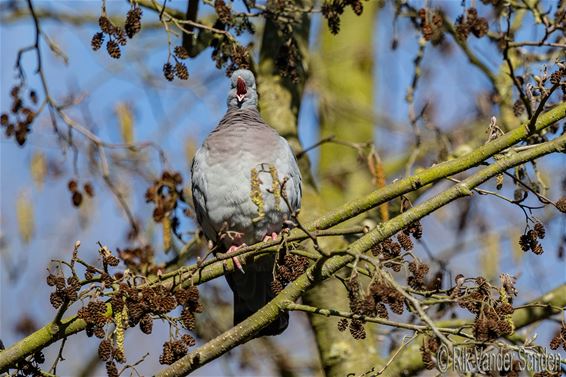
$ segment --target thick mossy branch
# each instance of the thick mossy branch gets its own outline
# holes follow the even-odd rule
[[[327,279],[354,259],[352,255],[337,255],[327,259],[322,258],[295,281],[288,286],[272,301],[246,320],[177,361],[157,374],[162,377],[184,376],[250,339],[253,335],[266,326],[278,316],[279,312],[284,310],[289,301],[294,302],[307,290],[317,283]],[[401,230],[411,223],[433,212],[439,208],[461,197],[472,195],[472,189],[500,173],[513,167],[554,152],[566,152],[566,134],[554,140],[541,144],[526,151],[514,154],[510,154],[504,157],[442,193],[412,208],[386,223],[381,224],[350,245],[349,250],[352,254],[364,253],[373,246]]]
[[[76,316],[63,319],[57,323],[52,322],[43,327],[6,349],[0,352],[0,373],[6,372],[8,368],[13,366],[17,362],[34,353],[35,351],[43,349],[59,340],[82,331],[86,328],[86,322]],[[110,305],[108,305],[107,315],[111,317]]]
[[[414,175],[400,180],[381,189],[377,190],[362,198],[349,202],[332,212],[318,219],[310,226],[308,230],[325,229],[333,226],[402,195],[439,180],[466,170],[479,164],[494,155],[526,138],[528,134],[526,129],[528,121],[521,126],[459,158],[441,163]],[[538,118],[535,124],[535,130],[539,131],[566,117],[566,103],[561,103]]]
[[[308,225],[309,230],[328,228],[392,199],[424,185],[465,170],[477,165],[491,156],[513,145],[527,136],[526,127],[520,127],[460,158],[431,167],[414,176],[403,179],[376,191],[364,198],[355,200],[346,204]],[[425,216],[457,198],[471,193],[471,189],[509,168],[564,148],[564,135],[553,141],[542,144],[525,151],[507,156],[450,189],[419,205],[373,230],[352,244],[349,249],[360,254],[395,233],[414,221]],[[275,313],[283,307],[282,302],[295,300],[316,281],[322,281],[351,261],[351,256],[335,256],[317,264],[295,282],[286,288],[273,302],[246,321],[221,336],[234,340],[229,349],[243,342],[256,331],[267,325],[272,318],[266,315]],[[0,373],[23,358],[62,338],[84,330],[86,324],[73,316],[61,321],[69,325],[57,331],[46,331],[47,326],[19,341],[0,353]],[[232,262],[220,260],[203,268],[196,265],[186,267],[179,272],[172,272],[162,280],[169,285],[174,279],[191,284],[200,284],[218,277],[234,269]],[[566,102],[541,115],[536,123],[537,130],[541,130],[566,117]],[[218,350],[211,353],[208,343],[205,347],[205,358],[201,359],[199,366],[221,355]],[[272,248],[264,249],[256,246],[252,253],[261,254],[275,250],[275,241]],[[302,231],[294,230],[289,237],[296,237]],[[186,358],[184,367],[188,368]],[[210,342],[217,342],[217,338]],[[195,353],[188,355],[194,357]]]

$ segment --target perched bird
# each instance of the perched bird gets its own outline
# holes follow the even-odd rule
[[[221,250],[230,253],[245,245],[275,239],[301,205],[301,175],[294,155],[287,141],[264,121],[257,110],[258,98],[254,74],[248,70],[241,69],[234,72],[231,77],[231,86],[227,100],[228,110],[218,125],[208,136],[194,158],[191,170],[193,200],[198,222],[207,238]],[[237,268],[225,276],[234,294],[234,325],[238,324],[260,309],[275,296],[271,286],[275,255],[266,255],[242,266],[236,256],[233,260]],[[256,335],[279,335],[288,326],[288,313],[281,313],[277,319]]]

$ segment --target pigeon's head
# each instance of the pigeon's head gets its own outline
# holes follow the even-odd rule
[[[239,69],[232,74],[231,79],[231,89],[228,96],[227,102],[229,108],[246,108],[257,107],[258,98],[256,88],[255,77],[251,71],[244,69]]]

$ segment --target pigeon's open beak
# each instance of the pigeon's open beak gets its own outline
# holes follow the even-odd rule
[[[237,89],[236,96],[239,102],[242,102],[247,92],[247,87],[245,81],[240,77],[237,78],[236,89]]]

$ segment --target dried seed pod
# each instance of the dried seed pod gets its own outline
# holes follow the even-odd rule
[[[186,334],[184,334],[181,338],[182,341],[189,347],[193,346],[197,343],[196,342],[195,338],[190,335]]]
[[[90,182],[86,182],[88,183],[85,183],[83,188],[84,188],[85,193],[90,197],[94,197],[94,190],[92,184]]]
[[[566,195],[565,197],[561,197],[560,199],[556,201],[555,205],[558,210],[563,213],[566,213]]]
[[[112,342],[108,339],[103,339],[100,343],[98,349],[98,354],[99,358],[103,361],[109,361],[112,357],[112,353],[113,349]]]
[[[182,46],[176,46],[174,49],[174,53],[176,57],[183,60],[189,58],[189,55],[186,49]]]
[[[116,40],[119,44],[119,45],[124,46],[127,44],[127,38],[124,29],[120,28],[121,27],[116,27],[114,31],[114,35]]]
[[[69,179],[67,186],[70,192],[74,192],[77,191],[78,185],[76,180],[72,179],[70,181]]]
[[[181,316],[182,321],[185,328],[189,330],[194,330],[196,326],[196,319],[194,315],[188,308],[184,308],[182,311]]]
[[[116,257],[110,254],[103,256],[103,258],[104,262],[110,266],[116,267],[119,263],[119,259]]]
[[[106,365],[106,369],[108,377],[118,377],[119,375],[119,373],[116,365],[114,361],[107,361],[105,367]]]
[[[34,119],[36,114],[30,108],[26,107],[25,107],[20,110],[20,113],[25,116],[25,118],[23,122],[26,126],[31,124],[32,123]]]
[[[38,100],[37,94],[35,90],[31,90],[29,96],[30,96],[30,100],[31,100],[33,104],[37,104]]]
[[[481,38],[487,34],[489,30],[489,27],[487,19],[486,19],[482,17],[482,18],[477,19],[474,23],[471,29],[473,34],[478,38]]]
[[[366,338],[366,333],[363,324],[363,322],[358,320],[351,320],[350,323],[349,329],[351,334],[354,339],[361,340]]]
[[[224,24],[228,24],[231,22],[231,18],[232,16],[230,7],[226,5],[225,1],[223,0],[215,0],[214,5],[215,10],[218,16],[219,21],[223,23]]]
[[[358,16],[360,16],[363,12],[363,5],[361,1],[359,0],[355,1],[354,1],[350,4],[354,13]]]
[[[529,237],[525,234],[524,234],[520,236],[519,240],[519,244],[522,250],[526,252],[527,251],[530,249],[530,242]]]
[[[91,48],[95,51],[99,50],[101,47],[104,41],[104,33],[100,32],[98,32],[94,34],[91,40]]]
[[[431,24],[426,23],[428,24],[423,25],[422,29],[422,33],[425,40],[429,41],[433,38],[432,37],[434,31],[431,25]]]
[[[15,128],[13,124],[9,124],[6,128],[6,129],[5,133],[7,137],[11,137],[14,133],[15,132]]]
[[[61,306],[63,302],[63,298],[61,292],[59,291],[55,291],[57,292],[52,292],[50,295],[50,302],[52,306],[56,309],[57,309]]]
[[[172,342],[168,341],[163,344],[163,348],[162,353],[159,358],[159,360],[160,364],[164,365],[168,365],[172,364],[175,360],[175,356],[173,351]]]
[[[106,45],[107,51],[110,56],[115,59],[119,59],[121,56],[121,51],[119,46],[117,42],[116,41],[112,39],[108,41]]]
[[[550,349],[555,350],[559,348],[561,343],[562,343],[562,340],[560,332],[557,332],[550,342]]]
[[[539,243],[538,243],[533,247],[531,248],[532,252],[536,254],[537,255],[541,255],[544,251],[544,250],[541,244]]]
[[[103,327],[97,326],[95,326],[94,330],[94,334],[97,338],[102,339],[106,336],[105,332]]]
[[[25,144],[27,137],[27,132],[24,130],[20,128],[18,129],[16,129],[15,135],[18,145],[22,146]]]
[[[114,26],[110,20],[110,19],[105,16],[100,16],[99,21],[99,26],[102,32],[111,35],[114,33]]]
[[[15,99],[19,96],[20,87],[21,86],[17,85],[13,87],[12,87],[10,92],[10,96]]]
[[[456,37],[461,41],[465,41],[467,38],[470,31],[469,25],[463,21],[463,17],[459,16],[456,21],[455,26],[454,24],[455,28]]]
[[[438,27],[442,26],[443,22],[442,16],[439,13],[435,12],[432,17],[432,24]]]
[[[67,285],[71,288],[76,291],[80,290],[81,285],[79,280],[76,276],[72,276],[67,279]]]
[[[471,7],[466,10],[466,17],[467,23],[471,24],[474,23],[477,18],[478,14],[477,9],[473,7]]]
[[[145,314],[140,321],[140,328],[143,333],[147,334],[151,334],[152,332],[153,324],[153,320],[150,314]]]
[[[50,273],[47,277],[46,279],[47,285],[52,286],[54,286],[56,283],[56,276]]]
[[[120,363],[125,363],[126,361],[125,355],[123,350],[119,348],[115,348],[113,351],[113,356],[114,360]]]
[[[65,289],[66,285],[65,280],[63,276],[56,276],[55,279],[55,285],[57,290],[60,291]]]
[[[75,207],[79,207],[81,205],[83,198],[82,194],[80,192],[76,191],[72,193],[72,202]]]
[[[397,236],[397,239],[402,248],[406,251],[408,251],[412,250],[414,246],[412,241],[408,235],[403,232],[399,232]]]
[[[544,225],[540,222],[536,222],[534,226],[534,230],[536,233],[538,238],[540,239],[544,239],[545,237],[545,229]]]
[[[513,313],[514,311],[514,309],[512,305],[508,303],[503,303],[505,304],[501,304],[497,309],[498,313],[502,314],[503,315],[508,315]]]
[[[174,78],[174,71],[173,67],[171,63],[168,62],[164,64],[163,68],[163,72],[164,76],[168,81],[172,81]]]
[[[178,78],[182,80],[186,80],[189,78],[189,74],[187,68],[185,64],[181,62],[177,62],[175,66],[175,72]]]
[[[280,293],[284,288],[284,287],[283,283],[279,280],[278,279],[274,279],[271,283],[271,287],[272,291],[276,294]]]
[[[141,23],[142,9],[138,7],[134,7],[128,11],[125,23],[125,30],[128,37],[131,38],[141,30]]]

